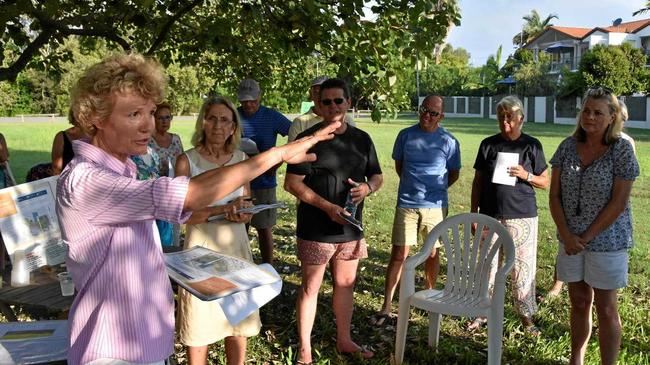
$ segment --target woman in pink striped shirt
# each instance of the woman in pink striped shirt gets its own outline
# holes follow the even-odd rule
[[[203,173],[194,177],[163,178],[141,181],[135,179],[135,164],[127,157],[145,153],[153,129],[156,104],[162,100],[166,84],[162,67],[156,61],[134,54],[117,54],[85,70],[72,93],[72,107],[75,118],[90,140],[73,142],[75,157],[66,167],[60,176],[57,188],[57,210],[63,237],[69,248],[66,262],[78,292],[69,314],[70,338],[69,364],[160,364],[174,351],[174,308],[170,283],[167,277],[154,220],[159,219],[180,223],[187,219],[191,211],[202,208],[223,197],[280,162],[296,163],[316,158],[306,151],[320,141],[332,138],[331,133],[338,125],[325,128],[312,136],[284,146],[275,148],[240,163]]]

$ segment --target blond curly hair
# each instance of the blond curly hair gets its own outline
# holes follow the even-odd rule
[[[95,124],[107,119],[113,110],[113,97],[114,93],[134,92],[146,99],[150,99],[155,103],[159,103],[163,100],[167,82],[163,68],[155,59],[132,53],[118,53],[110,56],[98,63],[88,68],[80,78],[74,87],[71,94],[71,108],[75,119],[78,124],[88,136],[94,136],[97,130]]]

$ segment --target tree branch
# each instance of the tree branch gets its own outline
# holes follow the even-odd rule
[[[99,37],[113,41],[120,45],[125,50],[131,50],[131,45],[126,40],[117,35],[115,29],[109,28],[72,28],[62,22],[44,17],[41,13],[35,11],[34,15],[39,21],[44,29],[51,28],[57,31],[63,36],[72,35]]]
[[[0,68],[0,81],[4,81],[7,80],[13,82],[15,81],[17,76],[26,66],[32,58],[33,56],[41,47],[47,43],[54,33],[51,29],[44,29],[22,52],[19,58],[10,66]]]
[[[98,37],[104,38],[115,42],[119,44],[125,51],[131,50],[131,45],[124,39],[120,37],[116,34],[111,32],[110,30],[90,29],[67,28],[59,32],[65,35],[76,35]]]
[[[188,4],[180,10],[175,14],[169,17],[167,21],[163,25],[160,32],[152,44],[149,48],[145,53],[145,55],[151,55],[162,44],[164,40],[167,36],[170,31],[173,24],[177,22],[180,18],[190,11],[199,4],[203,2],[203,0],[195,0]]]

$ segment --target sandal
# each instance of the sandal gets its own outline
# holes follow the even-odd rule
[[[377,313],[370,318],[369,323],[374,326],[381,326],[385,324],[388,325],[394,325],[397,316],[391,313]]]
[[[370,359],[374,357],[374,352],[366,348],[366,346],[359,346],[356,351],[348,352],[339,351],[340,354],[346,357],[357,359],[366,360]]]
[[[295,364],[296,365],[311,365],[314,363],[312,362],[305,362],[301,360],[297,360]]]
[[[524,326],[524,332],[529,335],[533,337],[539,337],[541,334],[541,330],[536,326],[534,325]]]
[[[481,317],[477,317],[467,325],[467,330],[472,332],[478,330],[483,327],[487,327],[487,318]]]

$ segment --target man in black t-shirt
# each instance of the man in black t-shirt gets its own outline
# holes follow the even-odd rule
[[[362,222],[363,199],[381,187],[383,179],[373,142],[367,133],[345,123],[345,114],[351,103],[348,88],[344,81],[337,79],[329,79],[322,84],[318,102],[324,121],[299,134],[298,138],[311,134],[323,126],[337,121],[343,123],[334,133],[334,139],[319,144],[309,151],[316,154],[317,161],[288,167],[284,188],[300,200],[297,217],[297,231],[298,257],[301,262],[302,282],[297,304],[299,347],[298,362],[312,363],[310,335],[315,316],[318,293],[327,264],[331,262],[331,267],[334,284],[333,306],[337,327],[337,351],[344,353],[358,353],[364,358],[371,358],[374,353],[352,342],[350,330],[353,307],[353,293],[359,259],[367,257],[367,248],[362,231],[347,222],[342,216],[349,216],[344,207],[349,193],[357,207],[354,219]]]

